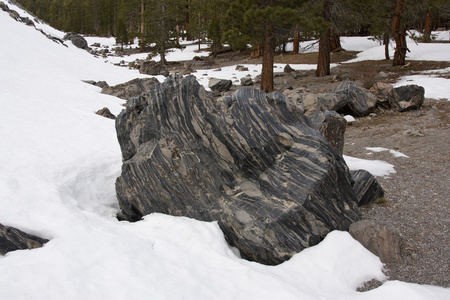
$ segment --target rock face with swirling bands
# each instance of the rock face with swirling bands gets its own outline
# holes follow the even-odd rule
[[[131,99],[116,120],[116,127],[123,157],[122,173],[116,182],[116,190],[123,218],[136,221],[146,214],[156,212],[179,216],[185,216],[205,221],[218,221],[230,245],[237,247],[244,258],[266,264],[279,264],[305,248],[319,243],[330,230],[347,230],[351,223],[359,219],[356,197],[351,187],[352,180],[342,156],[313,128],[305,117],[289,110],[283,97],[269,97],[260,90],[248,88],[241,89],[217,102],[198,83],[194,77],[170,76],[165,82],[151,87],[149,92]]]

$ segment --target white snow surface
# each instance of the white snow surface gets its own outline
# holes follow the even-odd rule
[[[384,148],[382,147],[366,147],[365,149],[372,152],[382,152],[387,151],[391,153],[394,157],[402,157],[409,158],[408,156],[396,150]]]
[[[105,80],[110,84],[121,83],[143,75],[127,69],[113,66],[67,43],[68,48],[50,40],[33,28],[14,21],[7,13],[0,11],[0,34],[2,41],[0,52],[0,196],[0,222],[51,240],[43,248],[10,252],[0,258],[0,299],[67,299],[197,299],[425,299],[450,299],[450,289],[388,280],[379,288],[363,293],[356,292],[356,288],[369,279],[385,280],[380,260],[364,248],[347,233],[336,231],[330,233],[323,242],[296,255],[290,260],[278,266],[266,266],[238,258],[228,246],[217,224],[158,214],[147,215],[143,221],[134,223],[116,221],[114,214],[118,210],[114,184],[116,177],[120,174],[121,156],[113,121],[94,114],[99,108],[108,107],[115,115],[121,111],[123,100],[101,94],[100,89],[81,80]],[[8,2],[9,7],[26,14]],[[46,27],[47,32],[58,32]]]

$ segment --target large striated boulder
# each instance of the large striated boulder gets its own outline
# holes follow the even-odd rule
[[[48,240],[31,235],[24,232],[18,229],[0,224],[0,254],[4,255],[8,252],[17,250],[32,249],[36,248],[41,247],[48,242]]]
[[[306,117],[291,112],[281,94],[273,94],[269,103],[263,91],[246,87],[223,99],[223,109],[219,109],[213,104],[214,98],[191,76],[182,78],[178,75],[171,75],[164,83],[152,86],[149,92],[129,100],[126,109],[116,118],[116,127],[123,158],[122,172],[116,183],[116,191],[121,210],[121,218],[135,221],[150,213],[156,212],[193,218],[206,221],[218,221],[229,243],[239,249],[243,257],[266,264],[279,264],[305,248],[319,243],[330,230],[348,230],[350,224],[359,219],[357,200],[351,186],[351,176],[343,159],[310,123]]]

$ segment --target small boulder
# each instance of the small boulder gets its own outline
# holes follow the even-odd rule
[[[375,96],[364,88],[360,87],[355,83],[351,81],[344,81],[336,87],[331,92],[344,95],[347,97],[347,104],[343,108],[337,111],[346,114],[350,114],[359,117],[366,116],[375,110],[377,100]]]
[[[107,118],[115,120],[116,118],[116,116],[110,112],[110,110],[106,107],[105,107],[101,109],[96,112],[96,114]]]
[[[288,63],[284,68],[284,72],[287,73],[295,72],[295,71]]]
[[[391,107],[390,103],[394,102],[395,101],[397,96],[395,92],[393,87],[389,84],[388,84],[381,82],[377,82],[370,88],[370,92],[374,94],[378,100],[376,105],[386,109],[390,109]]]
[[[141,65],[139,71],[142,74],[152,75],[153,76],[162,75],[166,77],[169,76],[169,71],[165,68],[159,63],[152,60],[148,60],[150,61],[143,61]]]
[[[230,80],[220,79],[214,78],[210,78],[208,86],[212,91],[224,92],[229,91],[232,85],[232,81]]]
[[[320,109],[324,111],[329,110],[338,111],[345,107],[348,103],[348,99],[347,95],[340,93],[327,93],[325,94],[319,94],[317,98],[317,105]]]
[[[241,85],[245,86],[249,86],[254,85],[254,83],[251,77],[249,76],[245,76],[247,77],[242,77],[240,80]]]
[[[403,112],[411,110],[420,108],[424,101],[424,96],[425,90],[423,87],[416,85],[408,85],[404,86],[401,86],[394,89],[396,93],[397,97],[390,102],[391,107],[396,111]]]
[[[70,40],[74,46],[78,47],[79,48],[87,50],[89,49],[87,41],[81,35],[74,33],[68,33],[62,38],[65,40]]]
[[[317,112],[308,117],[314,127],[318,129],[318,130],[327,141],[342,155],[344,147],[344,138],[347,122],[344,118],[334,111],[327,110],[322,112]]]
[[[0,254],[4,255],[5,254],[11,251],[37,248],[42,246],[49,241],[49,240],[28,234],[18,229],[0,224]]]
[[[361,220],[350,225],[349,232],[353,238],[362,244],[367,249],[379,257],[381,261],[385,263],[396,262],[400,263],[401,261],[399,241],[399,237],[397,232],[393,226],[389,224],[377,224],[369,220]]]
[[[114,86],[110,86],[106,85],[106,86],[102,88],[102,93],[105,94],[115,96],[122,99],[127,100],[131,99],[133,97],[138,96],[143,93],[149,90],[152,85],[159,83],[158,79],[151,77],[153,78],[134,79],[125,83]]]
[[[376,179],[372,174],[365,170],[351,171],[352,178],[354,182],[352,186],[358,199],[358,205],[361,206],[366,205],[372,203],[378,199],[384,197],[384,191],[383,189]]]

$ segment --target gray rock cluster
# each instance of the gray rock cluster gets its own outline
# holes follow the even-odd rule
[[[150,90],[150,87],[160,82],[156,78],[150,77],[152,78],[140,78],[134,79],[125,83],[114,86],[104,85],[102,89],[102,93],[105,94],[115,96],[122,99],[127,100],[132,98],[138,96],[143,93]]]
[[[26,233],[18,229],[0,224],[0,254],[4,255],[5,254],[11,251],[28,249],[32,249],[41,247],[49,241]]]
[[[0,1],[0,9],[8,13],[9,13],[10,17],[11,17],[17,21],[23,23],[28,26],[32,26],[35,27],[35,25],[33,21],[27,17],[21,17],[19,13],[16,11],[11,9],[2,1]]]
[[[120,218],[136,221],[146,214],[156,212],[193,218],[206,221],[218,221],[230,245],[237,247],[244,258],[267,264],[279,264],[305,248],[319,243],[330,230],[347,230],[351,224],[359,219],[358,200],[352,187],[352,178],[342,157],[322,136],[302,114],[291,110],[284,96],[279,93],[267,95],[258,89],[244,88],[224,97],[219,101],[206,92],[191,75],[183,78],[172,74],[164,83],[151,86],[148,92],[129,100],[126,109],[116,118],[116,127],[123,158],[122,172],[116,183],[116,190],[121,210]]]
[[[291,106],[296,108],[307,115],[311,115],[317,112],[330,110],[335,111],[341,114],[348,114],[357,117],[367,116],[374,112],[377,108],[389,109],[400,112],[419,108],[422,104],[424,100],[424,88],[416,85],[410,85],[394,88],[390,85],[379,82],[374,85],[370,90],[365,89],[354,82],[350,81],[344,81],[337,86],[329,93],[323,93],[317,94],[308,92],[304,89],[288,90],[284,92],[291,101]]]
[[[139,71],[141,74],[145,74],[154,76],[161,75],[165,76],[169,76],[169,71],[165,68],[159,63],[152,60],[148,60],[146,61],[142,61],[140,65]]]

